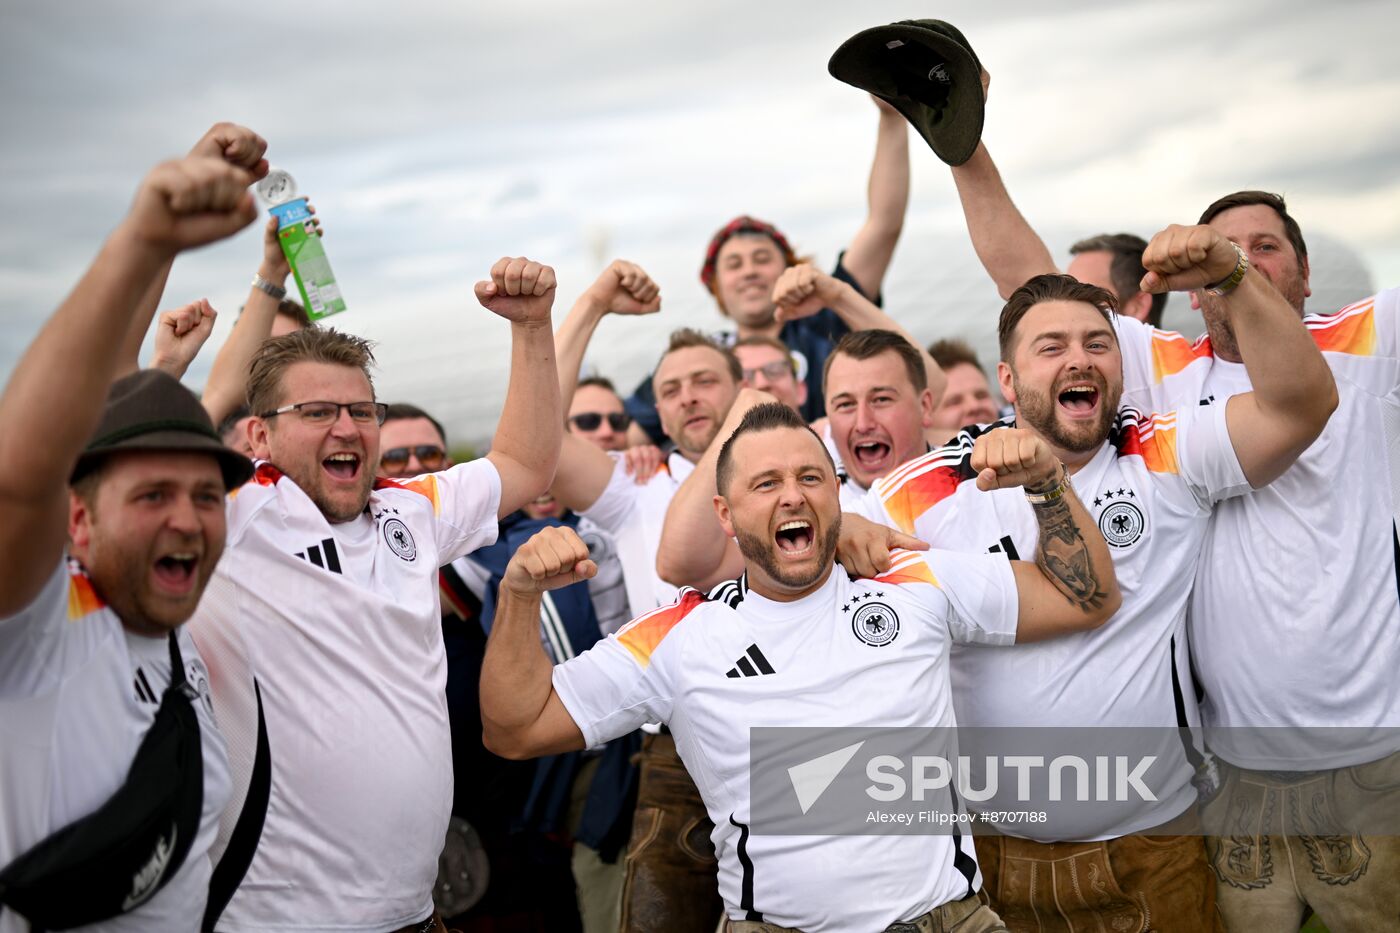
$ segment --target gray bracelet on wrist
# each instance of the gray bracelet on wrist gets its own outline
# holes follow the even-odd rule
[[[285,300],[287,293],[286,289],[267,280],[259,274],[255,273],[251,283],[254,288],[262,291],[277,301]]]

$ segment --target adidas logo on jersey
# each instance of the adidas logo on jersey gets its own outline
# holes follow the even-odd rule
[[[294,553],[295,557],[308,561],[316,566],[338,574],[342,573],[334,539],[323,539],[319,545],[312,545],[304,551]]]
[[[726,676],[730,678],[749,677],[774,674],[774,670],[756,644],[751,644],[746,650],[745,654],[739,658],[734,667],[727,672]]]

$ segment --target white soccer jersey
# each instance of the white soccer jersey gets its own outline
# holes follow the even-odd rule
[[[1269,486],[1217,508],[1199,569],[1191,611],[1192,654],[1205,694],[1202,711],[1212,749],[1234,764],[1260,769],[1303,770],[1363,764],[1398,750],[1393,733],[1309,732],[1304,743],[1285,730],[1239,730],[1251,726],[1400,727],[1400,600],[1397,589],[1395,516],[1400,500],[1400,338],[1400,289],[1391,289],[1330,315],[1311,315],[1304,321],[1334,372],[1340,403],[1323,432],[1291,468]],[[1230,395],[1251,389],[1245,366],[1213,357],[1208,337],[1189,344],[1182,336],[1119,320],[1127,392],[1144,397],[1176,397],[1180,405],[1218,406]]]
[[[672,452],[654,475],[645,484],[638,484],[635,478],[627,473],[624,461],[615,456],[614,470],[608,485],[594,503],[579,515],[614,535],[630,608],[635,615],[675,601],[679,589],[660,578],[656,571],[656,558],[667,509],[678,488],[694,469],[694,465],[678,452]]]
[[[1185,637],[1185,619],[1192,580],[1214,501],[1250,490],[1229,438],[1223,406],[1152,416],[1120,410],[1108,440],[1088,463],[1071,475],[1072,486],[1108,541],[1123,602],[1119,611],[1098,629],[993,652],[974,645],[955,647],[952,657],[954,700],[961,727],[1174,726],[1196,723]],[[980,491],[970,461],[976,436],[1004,425],[965,429],[953,443],[901,467],[874,485],[865,508],[868,516],[945,549],[1002,553],[1013,559],[1034,560],[1040,536],[1033,510],[1020,488]],[[1152,772],[1164,789],[1155,803],[1078,810],[1082,825],[1055,824],[1050,833],[1036,833],[1034,823],[1002,827],[1006,832],[1044,841],[1111,839],[1163,823],[1182,813],[1194,801],[1193,770],[1175,733],[1166,734]],[[1003,784],[999,795],[981,807],[988,811],[1017,809],[1012,786]]]
[[[668,723],[715,826],[712,835],[719,862],[720,892],[732,919],[754,918],[809,931],[869,931],[915,917],[944,902],[965,897],[981,885],[966,836],[786,836],[749,834],[749,729],[762,726],[954,726],[946,665],[950,642],[957,640],[1006,645],[1014,641],[1018,604],[1013,574],[1004,560],[937,552],[904,554],[888,574],[874,580],[851,580],[838,565],[820,590],[794,602],[775,602],[733,583],[716,588],[714,601],[688,588],[677,603],[644,615],[579,657],[554,669],[553,685],[590,746],[624,734],[653,719]],[[873,598],[897,617],[893,639],[874,644],[856,636],[852,613]]]
[[[248,672],[260,682],[272,760],[271,797],[259,847],[247,875],[219,925],[225,931],[387,931],[426,918],[452,801],[453,778],[437,568],[496,539],[501,479],[490,461],[482,459],[407,481],[379,480],[363,514],[352,522],[331,524],[298,485],[265,462],[229,500],[228,545],[191,628],[210,663],[217,709],[247,712]],[[234,773],[246,777],[254,750],[245,730],[227,730]]]
[[[171,674],[167,638],[150,638],[127,633],[116,614],[105,605],[80,567],[61,561],[36,599],[17,615],[0,621],[0,831],[0,867],[60,829],[99,808],[121,787],[140,743],[151,726]],[[178,635],[187,681],[200,695],[193,705],[198,715],[204,770],[203,804],[198,834],[179,872],[143,904],[133,910],[83,930],[184,933],[197,927],[206,905],[211,872],[210,849],[231,789],[224,741],[215,724],[207,670],[187,632]],[[0,906],[0,932],[20,933],[30,927],[18,915]]]

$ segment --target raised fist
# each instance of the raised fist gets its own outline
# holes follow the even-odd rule
[[[566,526],[550,526],[538,532],[517,549],[508,564],[501,586],[519,595],[526,596],[561,588],[576,582],[592,578],[597,572],[596,564],[590,559],[587,546],[573,529]]]
[[[971,467],[978,472],[977,487],[984,491],[1025,485],[1031,491],[1052,484],[1058,477],[1062,464],[1042,439],[1026,429],[1012,428],[999,428],[979,436],[976,440],[970,463]]]
[[[588,297],[601,309],[609,313],[628,315],[638,315],[654,313],[660,309],[660,289],[641,267],[634,263],[619,259],[613,261],[588,289]]]
[[[808,317],[838,301],[846,285],[833,277],[820,271],[809,263],[800,263],[786,268],[775,284],[772,299],[776,307],[775,318],[782,322]]]
[[[220,159],[204,157],[189,157],[160,164],[148,174],[139,188],[134,202],[123,224],[124,229],[138,240],[163,252],[173,253],[223,239],[242,229],[256,218],[257,210],[248,187],[252,181],[251,174]]]
[[[211,127],[190,151],[189,155],[210,158],[218,158],[250,172],[254,181],[263,178],[268,173],[268,161],[263,157],[268,143],[252,130],[230,122],[220,122]]]
[[[1238,263],[1238,255],[1233,243],[1215,229],[1206,225],[1188,226],[1170,225],[1153,237],[1143,254],[1143,264],[1147,271],[1139,285],[1142,291],[1155,294],[1170,291],[1188,291],[1218,283],[1231,275]]]
[[[154,342],[155,346],[151,366],[163,369],[180,378],[211,334],[217,313],[207,299],[202,298],[181,308],[163,312],[158,317]]]
[[[478,282],[475,287],[476,297],[482,306],[513,323],[548,325],[556,288],[555,272],[551,267],[522,257],[508,258],[497,260],[490,272],[491,280]]]

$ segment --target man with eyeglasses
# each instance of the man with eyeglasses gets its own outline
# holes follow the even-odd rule
[[[228,731],[236,802],[254,756],[248,719],[251,674],[258,678],[270,744],[278,750],[271,776],[271,799],[257,852],[219,927],[229,931],[424,931],[442,928],[431,897],[452,803],[453,778],[437,568],[496,539],[498,521],[545,491],[556,466],[562,427],[550,318],[556,280],[551,268],[520,258],[499,260],[475,290],[479,303],[512,324],[512,364],[508,392],[491,452],[479,460],[406,480],[376,479],[387,406],[374,399],[369,342],[328,328],[303,330],[263,342],[249,369],[250,441],[257,465],[254,479],[230,499],[226,556],[193,623],[196,642],[208,652],[217,714]]]

